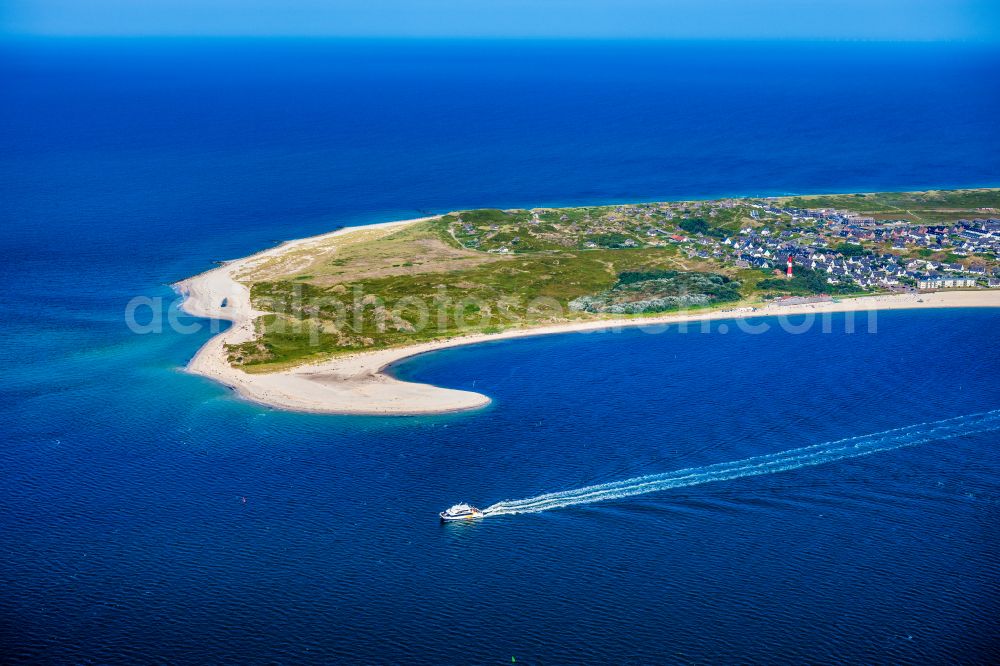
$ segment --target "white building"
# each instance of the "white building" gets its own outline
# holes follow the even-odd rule
[[[922,277],[918,278],[918,287],[921,289],[962,288],[974,287],[978,285],[975,277],[952,276],[937,276],[935,277]]]

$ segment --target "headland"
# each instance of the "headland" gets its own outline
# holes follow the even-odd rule
[[[283,409],[316,413],[410,415],[469,410],[489,404],[487,395],[398,380],[385,372],[390,365],[408,357],[463,345],[530,336],[768,317],[885,310],[1000,307],[1000,289],[993,289],[1000,225],[992,203],[1000,204],[1000,190],[955,191],[682,202],[562,209],[464,211],[438,216],[353,227],[290,242],[220,266],[176,284],[188,314],[233,322],[231,327],[207,341],[186,368],[230,387],[245,399]],[[962,280],[962,290],[920,290],[921,280]]]

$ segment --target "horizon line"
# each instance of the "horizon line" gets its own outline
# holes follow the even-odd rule
[[[300,34],[208,33],[95,33],[29,32],[0,32],[0,42],[12,39],[25,40],[29,39],[128,40],[156,39],[167,40],[222,40],[303,41],[394,41],[509,42],[622,42],[647,43],[729,43],[876,44],[955,44],[1000,45],[1000,39],[963,37],[949,38],[877,38],[855,37],[777,37],[773,36],[743,37],[606,36],[600,35],[581,36],[577,35],[384,35]]]

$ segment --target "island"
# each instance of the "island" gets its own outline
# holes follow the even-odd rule
[[[249,400],[284,409],[328,413],[415,415],[473,409],[490,403],[487,395],[397,380],[384,371],[392,363],[417,354],[490,340],[619,327],[666,325],[712,320],[870,310],[957,307],[1000,307],[1000,189],[961,190],[720,199],[556,208],[467,210],[416,219],[344,228],[314,237],[291,241],[177,283],[185,311],[196,316],[232,321],[231,326],[205,343],[186,368],[225,384]]]

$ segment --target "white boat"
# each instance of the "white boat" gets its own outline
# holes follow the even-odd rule
[[[457,521],[464,521],[480,519],[484,516],[482,511],[465,503],[461,503],[453,506],[439,514],[442,521],[446,522]]]

